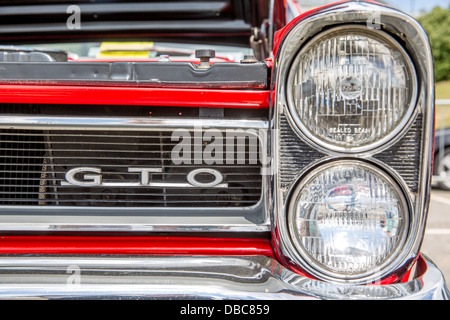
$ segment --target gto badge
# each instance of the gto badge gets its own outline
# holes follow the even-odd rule
[[[223,183],[223,175],[218,171],[214,169],[208,169],[204,168],[200,169],[195,169],[188,173],[186,179],[188,183],[175,183],[157,182],[151,181],[151,173],[161,173],[163,168],[128,168],[128,173],[140,173],[140,181],[130,182],[121,182],[103,181],[102,171],[100,168],[82,167],[70,169],[65,175],[65,181],[61,181],[61,186],[99,187],[97,186],[112,187],[144,187],[167,188],[173,187],[176,188],[184,188],[188,187],[197,188],[227,188],[229,184]],[[197,176],[201,174],[208,174],[214,177],[212,181],[208,182],[199,181]]]

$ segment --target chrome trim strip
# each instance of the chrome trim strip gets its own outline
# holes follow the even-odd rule
[[[423,134],[420,170],[419,192],[409,195],[414,201],[414,207],[411,216],[410,234],[405,245],[406,258],[397,269],[399,273],[407,271],[413,264],[419,253],[422,242],[427,217],[432,173],[434,116],[434,70],[432,53],[427,35],[419,23],[413,18],[397,10],[381,5],[360,1],[348,1],[325,7],[306,16],[302,19],[290,25],[287,36],[283,39],[274,64],[274,73],[277,77],[273,88],[275,97],[274,106],[277,110],[274,114],[272,133],[272,150],[275,165],[279,165],[280,152],[278,148],[279,137],[277,132],[280,112],[285,112],[285,83],[279,83],[280,79],[284,79],[281,74],[288,69],[293,58],[300,46],[310,38],[320,33],[323,29],[351,23],[365,25],[374,19],[374,13],[379,15],[380,26],[387,32],[395,35],[405,43],[406,50],[415,64],[418,81],[418,97],[416,110],[423,113]],[[274,242],[274,246],[282,260],[293,268],[306,269],[293,256],[292,252],[297,252],[287,232],[285,208],[282,199],[279,179],[275,177],[273,193],[271,200],[274,205],[274,214],[272,226],[272,238]],[[355,155],[354,158],[363,158],[373,160],[373,154],[366,154],[361,156]],[[366,278],[351,283],[356,284],[366,283]],[[343,156],[327,151],[328,156]]]
[[[262,129],[266,130],[268,127],[268,121],[260,120],[222,119],[190,119],[186,118],[178,119],[156,118],[141,118],[123,117],[119,118],[109,117],[57,117],[35,116],[2,116],[0,119],[0,128],[16,129],[63,130],[100,130],[111,129],[135,131],[143,130],[148,131],[160,131],[162,128],[167,129],[191,129],[196,127],[221,129],[234,128],[257,129]]]
[[[145,299],[261,299],[297,299],[302,300],[317,299],[342,299],[351,300],[374,299],[407,299],[422,300],[439,299],[448,300],[450,296],[442,274],[426,256],[427,270],[423,276],[408,282],[389,285],[357,286],[328,283],[307,278],[294,273],[285,268],[274,259],[265,256],[223,257],[178,256],[172,257],[157,256],[149,257],[91,257],[87,256],[73,257],[0,257],[0,299],[71,299],[75,298],[88,299],[136,298]]]
[[[266,207],[267,192],[263,192],[260,202],[252,207],[235,209],[231,208],[171,208],[167,207],[151,208],[140,207],[132,208],[103,207],[35,206],[0,206],[0,209],[4,212],[0,217],[0,232],[123,232],[127,233],[144,232],[223,232],[231,233],[236,232],[270,232],[270,214]]]
[[[21,210],[10,210],[10,214],[0,216],[0,232],[9,232],[118,232],[125,233],[148,232],[225,232],[229,233],[240,232],[250,233],[255,232],[270,232],[270,225],[265,221],[260,223],[251,221],[243,216],[229,215],[224,214],[220,216],[206,216],[207,212],[200,218],[198,214],[192,210],[187,210],[183,216],[178,216],[169,211],[170,215],[165,215],[165,210],[160,210],[159,214],[149,214],[140,209],[140,215],[116,216],[118,210],[109,207],[104,210],[88,211],[93,208],[81,208],[55,208],[56,210],[38,210],[45,214],[20,214]],[[67,210],[68,214],[64,216],[56,216],[63,210]],[[26,208],[21,211],[31,212],[30,208]],[[85,210],[85,216],[80,214]],[[20,213],[15,216],[15,212]]]

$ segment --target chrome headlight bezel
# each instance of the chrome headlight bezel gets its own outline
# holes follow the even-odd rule
[[[410,223],[404,248],[398,258],[377,273],[379,278],[362,278],[349,280],[329,278],[316,270],[314,274],[328,281],[356,285],[368,284],[374,281],[398,281],[405,276],[419,256],[426,223],[431,185],[433,151],[434,109],[434,68],[431,47],[425,31],[415,19],[397,10],[382,5],[360,1],[345,1],[312,11],[299,17],[278,33],[274,46],[275,57],[273,67],[273,117],[270,121],[271,125],[273,168],[274,173],[272,196],[268,201],[274,205],[273,214],[272,239],[277,255],[284,264],[295,271],[313,276],[304,264],[290,237],[286,216],[289,196],[305,174],[320,164],[339,159],[349,159],[366,161],[379,167],[393,177],[404,190],[406,199],[410,199]],[[364,152],[338,152],[316,144],[299,130],[290,115],[287,95],[287,75],[298,52],[308,41],[326,30],[350,24],[366,27],[375,33],[382,32],[395,37],[410,57],[414,65],[417,79],[417,97],[410,120],[394,139],[385,144]],[[413,143],[415,155],[414,171],[408,171],[406,177],[401,163],[405,158],[401,158],[398,164],[393,153],[404,147],[404,143]],[[298,148],[288,144],[293,141],[300,141]],[[294,161],[293,155],[301,156],[300,161]],[[375,29],[371,23],[375,19],[378,24]],[[311,160],[305,161],[308,156]]]
[[[383,274],[389,273],[398,268],[405,259],[408,254],[408,250],[404,250],[406,245],[409,233],[409,223],[411,218],[412,206],[412,201],[407,192],[403,180],[392,171],[388,172],[385,168],[381,168],[379,164],[359,159],[339,158],[337,159],[327,160],[318,164],[311,168],[298,178],[294,186],[290,191],[285,209],[286,225],[292,245],[291,249],[301,268],[311,275],[319,279],[332,282],[359,283],[369,283],[379,280]],[[402,233],[401,238],[392,251],[382,264],[361,273],[344,275],[340,273],[330,271],[312,258],[307,250],[303,248],[297,236],[297,232],[295,224],[295,208],[298,202],[297,199],[301,192],[314,176],[321,172],[342,164],[347,165],[352,163],[362,168],[371,170],[375,172],[392,186],[400,197],[405,217],[405,227]]]
[[[367,27],[356,25],[342,25],[328,29],[320,33],[304,44],[296,54],[290,66],[286,68],[284,78],[286,85],[286,107],[288,116],[291,123],[297,134],[311,145],[326,152],[332,152],[336,154],[352,154],[373,153],[389,147],[397,142],[410,127],[417,114],[417,110],[418,82],[414,64],[410,57],[400,43],[387,33],[379,30],[368,30]],[[410,100],[406,105],[406,111],[400,121],[395,125],[394,129],[382,138],[361,146],[348,148],[331,143],[319,138],[302,121],[298,114],[292,94],[295,74],[294,70],[296,70],[304,53],[308,51],[313,46],[320,41],[320,38],[329,36],[330,34],[342,32],[344,30],[350,35],[354,34],[358,35],[362,35],[384,41],[391,45],[399,52],[406,63],[407,68],[411,77],[412,90]]]

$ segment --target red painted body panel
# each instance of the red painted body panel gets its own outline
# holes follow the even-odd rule
[[[334,5],[338,5],[339,4],[348,2],[353,0],[344,0],[340,1],[337,1],[331,4],[324,5],[308,11],[304,12],[294,19],[283,28],[277,31],[274,35],[273,56],[276,56],[279,47],[282,41],[294,26],[298,24],[298,22],[314,14],[318,11]],[[373,3],[380,4],[379,2],[371,0],[364,0],[364,1]]]
[[[37,254],[52,255],[56,254],[79,255],[93,254],[128,255],[207,255],[211,256],[260,255],[276,258],[270,240],[262,239],[211,238],[191,237],[134,237],[80,236],[0,236],[0,254]],[[384,285],[399,282],[408,282],[411,276],[410,271],[401,279],[394,275],[379,282],[374,285]],[[418,260],[418,275],[424,273],[423,267],[425,264],[421,256]],[[311,278],[308,274],[296,271],[300,275]]]
[[[23,103],[46,104],[82,104],[105,105],[136,105],[159,106],[196,107],[252,108],[268,108],[270,100],[270,90],[264,90],[206,89],[195,89],[132,87],[79,86],[71,85],[60,85],[56,86],[48,85],[0,85],[0,103]]]
[[[210,238],[192,237],[134,237],[78,236],[0,236],[0,254],[106,254],[123,255],[127,254],[136,255],[252,255],[261,255],[273,257],[273,252],[269,240],[261,239]]]

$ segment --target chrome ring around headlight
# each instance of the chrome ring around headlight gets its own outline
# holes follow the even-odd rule
[[[295,56],[286,76],[287,112],[292,126],[301,137],[315,147],[330,152],[352,154],[369,152],[378,148],[386,148],[396,142],[409,127],[415,118],[417,94],[417,77],[412,60],[403,48],[393,37],[382,31],[368,29],[362,26],[344,25],[320,33],[303,46]]]
[[[410,225],[411,204],[404,190],[392,176],[375,165],[361,160],[347,159],[331,161],[317,166],[301,177],[289,196],[286,217],[291,241],[295,250],[294,256],[302,268],[313,276],[323,280],[360,284],[378,280],[398,268],[398,261],[403,261],[408,252],[403,246],[407,241]],[[392,244],[392,248],[383,248],[384,242]],[[384,201],[382,196],[376,194],[378,188],[381,193],[385,192]],[[352,181],[351,172],[355,173],[356,180]],[[324,179],[322,184],[313,182]],[[398,208],[393,207],[393,202],[397,202]],[[327,236],[330,243],[324,243]],[[375,260],[369,263],[370,259]]]

